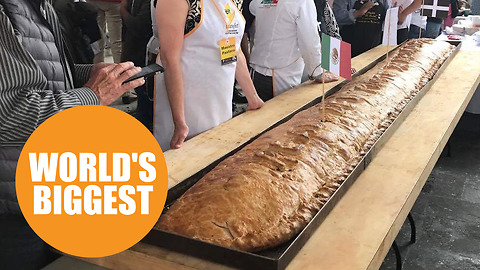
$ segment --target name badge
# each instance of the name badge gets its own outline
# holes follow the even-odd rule
[[[221,39],[219,42],[220,47],[221,63],[223,65],[225,65],[236,62],[237,60],[236,41],[235,37],[229,37],[231,38]]]

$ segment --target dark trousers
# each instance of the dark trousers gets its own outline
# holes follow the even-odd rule
[[[375,27],[352,24],[353,25],[345,25],[340,28],[340,33],[343,40],[344,41],[351,44],[351,56],[352,58],[361,54],[381,44],[382,42],[382,31],[381,27]]]
[[[442,29],[442,25],[443,19],[434,17],[428,17],[427,20],[426,33],[425,33],[427,38],[432,38],[434,39],[438,37],[441,33]]]
[[[420,34],[420,27],[417,26],[412,24],[413,25],[410,25],[409,35],[409,39],[418,39]],[[425,31],[426,30],[422,29],[422,36],[420,37],[425,37]]]
[[[441,22],[440,22],[433,20],[428,20],[427,23],[426,29],[422,29],[421,36],[423,38],[435,38],[439,36],[441,32]],[[410,28],[409,37],[410,39],[414,39],[419,38],[420,32],[420,27],[419,27],[415,25],[411,25]]]
[[[274,86],[273,77],[271,76],[266,76],[257,72],[256,71],[252,69],[251,72],[251,77],[257,92],[259,96],[263,101],[267,101],[273,98],[274,96]]]
[[[147,87],[154,87],[148,83],[147,84],[137,88],[134,90],[137,94],[137,109],[135,117],[139,121],[146,127],[151,131],[153,130],[153,98],[150,98],[148,94]],[[147,81],[151,79],[147,78]],[[152,79],[152,85],[153,83],[153,77]]]
[[[397,30],[397,44],[400,44],[406,41],[409,37],[409,30],[408,28],[405,28]]]
[[[153,108],[154,104],[153,103],[155,83],[155,77],[154,76],[146,78],[146,84],[136,89],[135,90],[137,94],[138,101],[137,106],[136,118],[143,124],[151,131],[153,130]],[[149,53],[147,65],[152,64],[156,62],[157,55]]]
[[[6,270],[37,270],[42,268],[60,256],[50,251],[48,245],[41,239],[34,232],[23,217],[19,215],[0,215],[0,268]]]
[[[49,251],[48,245],[35,234],[22,215],[16,199],[15,182],[15,174],[17,161],[20,154],[21,148],[11,147],[8,148],[0,147],[0,269],[11,270],[35,270],[40,269],[50,262],[57,256]]]

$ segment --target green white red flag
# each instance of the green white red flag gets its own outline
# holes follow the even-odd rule
[[[351,68],[351,45],[338,39],[322,33],[322,58],[321,67],[337,75],[350,80],[352,79]]]

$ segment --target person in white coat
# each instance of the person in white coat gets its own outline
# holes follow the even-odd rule
[[[405,41],[409,38],[409,30],[411,23],[413,14],[421,7],[422,0],[393,0],[393,7],[399,7],[398,23],[397,32],[397,43],[400,44]]]
[[[251,75],[259,96],[265,101],[270,99],[300,84],[304,68],[310,77],[321,81],[322,68],[320,67],[321,61],[321,47],[317,19],[316,7],[313,0],[252,0],[249,7],[251,12],[255,17],[255,30],[254,43],[250,57]],[[325,73],[326,82],[338,80],[337,76],[330,73]]]
[[[163,65],[165,69],[165,73],[156,76],[154,126],[154,135],[164,151],[170,148],[180,148],[186,138],[193,137],[226,121],[232,117],[232,108],[233,88],[235,79],[239,82],[249,102],[249,109],[256,109],[262,106],[263,102],[258,96],[250,78],[245,57],[240,48],[240,44],[244,32],[245,22],[237,5],[230,0],[158,0],[156,8],[156,20],[160,48],[157,63]]]

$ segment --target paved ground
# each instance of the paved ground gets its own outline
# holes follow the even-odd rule
[[[137,102],[136,100],[129,104],[124,104],[121,99],[116,100],[116,101],[110,106],[116,108],[130,114],[134,114],[136,112],[137,106]]]
[[[420,195],[412,211],[417,227],[417,242],[409,245],[410,235],[410,228],[407,220],[396,239],[402,255],[404,270],[428,270],[432,269],[445,270],[475,270],[480,269],[480,116],[466,113],[460,121],[451,138],[451,157],[446,156],[445,150],[435,167]],[[380,270],[396,269],[394,253],[391,249]]]

